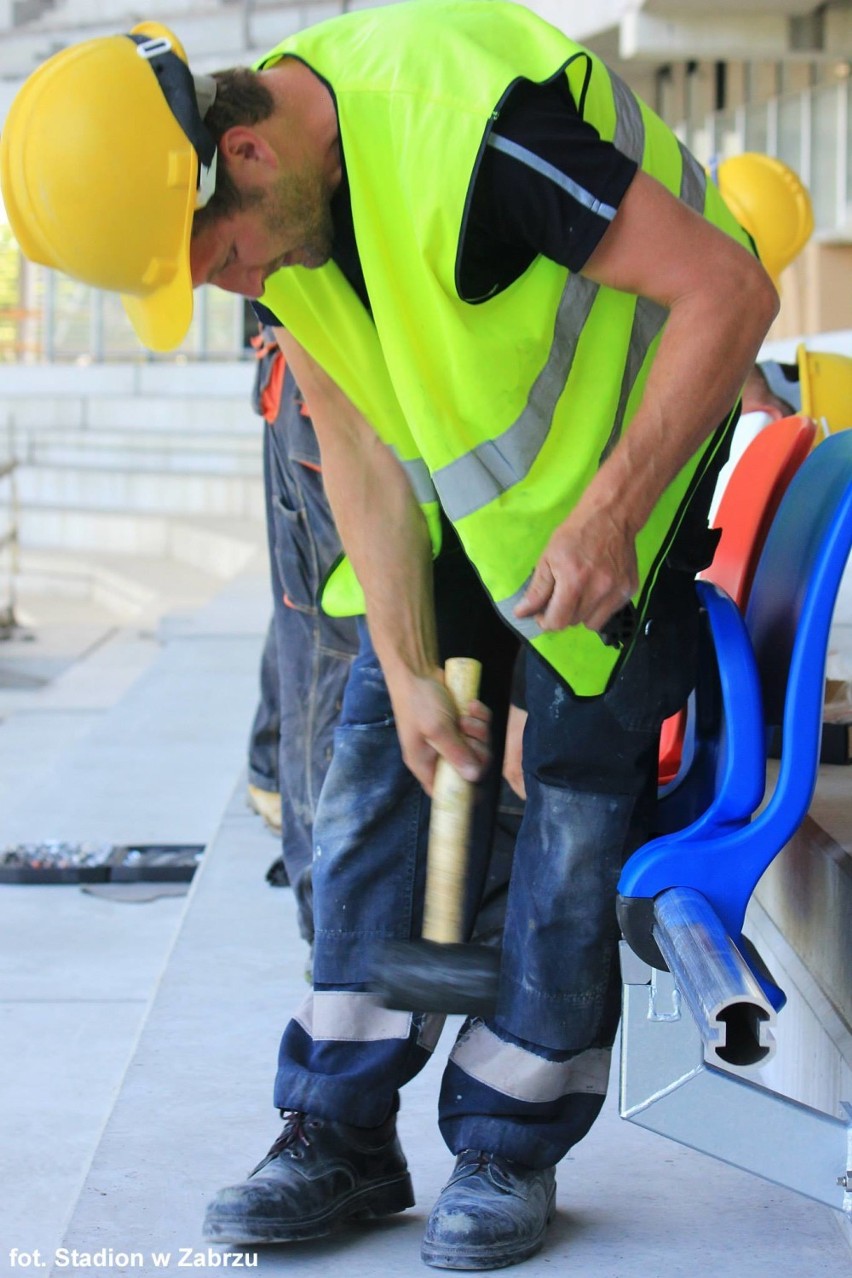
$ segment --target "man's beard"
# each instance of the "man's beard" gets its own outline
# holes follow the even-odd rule
[[[326,264],[331,257],[333,241],[333,225],[328,194],[319,175],[304,172],[283,178],[269,194],[265,203],[264,218],[267,229],[282,242],[291,246],[287,255],[295,259],[289,264],[298,264],[310,269],[316,269]]]

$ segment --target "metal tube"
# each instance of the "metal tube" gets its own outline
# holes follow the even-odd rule
[[[775,1022],[775,1012],[736,945],[728,935],[711,905],[701,893],[689,888],[673,888],[662,893],[655,901],[653,936],[698,1027],[705,1046],[705,1059],[724,1068],[744,1067],[767,1062],[774,1052],[775,1042],[771,1029]]]

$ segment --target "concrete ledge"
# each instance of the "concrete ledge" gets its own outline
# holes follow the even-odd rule
[[[57,505],[75,509],[137,512],[143,515],[162,513],[262,520],[264,505],[263,485],[259,475],[241,475],[228,472],[155,470],[151,468],[129,469],[126,460],[120,468],[88,467],[84,464],[66,465],[20,465],[15,473],[20,502],[28,512]]]
[[[214,444],[200,434],[194,437],[178,431],[141,434],[106,430],[69,432],[53,428],[49,439],[44,431],[32,435],[18,454],[21,463],[97,468],[131,468],[135,470],[185,470],[194,472],[260,475],[262,470],[262,436],[217,436]]]
[[[54,437],[56,431],[120,431],[154,435],[161,438],[180,432],[208,444],[235,436],[255,440],[260,437],[261,421],[250,405],[253,368],[238,365],[241,377],[238,384],[225,386],[221,394],[211,393],[192,396],[182,393],[167,395],[115,394],[111,388],[101,395],[94,372],[90,383],[83,381],[66,394],[55,393],[51,378],[43,388],[24,384],[17,394],[4,383],[0,397],[0,433],[11,430],[18,442],[31,438]]]
[[[106,548],[110,554],[147,558],[171,558],[224,579],[230,578],[247,566],[258,555],[266,554],[266,535],[263,523],[209,518],[192,521],[161,515],[115,510],[73,510],[57,507],[43,507],[24,510],[19,517],[20,541],[25,550],[49,551],[57,548],[94,553]]]
[[[95,559],[72,553],[29,550],[22,555],[15,578],[16,595],[26,611],[30,602],[44,597],[89,600],[119,618],[151,617],[178,608],[184,611],[201,605],[222,586],[222,578],[171,559],[153,559],[101,554]]]
[[[135,396],[185,397],[213,401],[221,395],[243,396],[247,405],[253,369],[252,357],[247,356],[245,360],[195,363],[144,361],[88,364],[82,365],[54,363],[4,365],[3,402],[13,397],[114,397],[121,402]]]

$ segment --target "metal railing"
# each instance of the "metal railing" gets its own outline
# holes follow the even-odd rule
[[[0,638],[7,638],[18,626],[16,611],[16,587],[20,568],[19,559],[19,506],[16,479],[17,462],[14,423],[10,418],[8,424],[5,456],[0,454]]]

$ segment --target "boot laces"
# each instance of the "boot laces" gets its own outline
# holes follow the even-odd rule
[[[487,1173],[492,1183],[499,1189],[512,1190],[513,1180],[511,1172],[512,1165],[511,1161],[488,1151],[467,1149],[460,1152],[454,1175],[450,1181],[475,1176],[482,1172]]]
[[[459,1169],[464,1166],[465,1170],[478,1171],[484,1169],[493,1161],[496,1156],[487,1151],[470,1149],[466,1149],[461,1152],[460,1156]]]
[[[249,1175],[253,1176],[272,1161],[282,1155],[299,1160],[303,1158],[305,1151],[311,1144],[310,1131],[317,1130],[323,1126],[322,1120],[310,1116],[300,1111],[281,1110],[280,1113],[285,1125],[281,1133],[271,1147],[266,1155]]]

